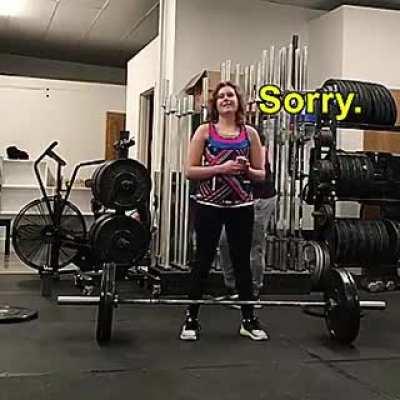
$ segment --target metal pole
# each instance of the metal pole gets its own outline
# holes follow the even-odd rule
[[[184,165],[187,154],[187,140],[186,136],[185,123],[184,125],[187,109],[187,99],[186,97],[182,99],[180,112],[181,116],[180,122],[181,122],[179,129],[180,133],[180,140],[181,162],[180,168],[181,172],[180,199],[179,226],[180,224],[179,233],[179,254],[178,258],[180,267],[186,270],[186,265],[184,257],[184,249],[185,243],[184,239],[185,233],[185,227],[186,207],[185,205],[187,201],[185,188],[187,184],[185,177]],[[183,122],[183,129],[182,126],[182,120]]]
[[[177,149],[175,157],[175,200],[174,223],[174,255],[173,259],[175,264],[179,265],[179,251],[180,243],[179,239],[180,233],[179,229],[180,227],[179,221],[181,205],[180,196],[180,187],[182,184],[181,170],[182,156],[182,142],[180,136],[180,124],[182,113],[181,99],[178,99],[176,111],[177,123],[176,129],[174,133],[175,140],[175,144],[174,149]]]
[[[249,117],[249,121],[252,125],[253,123],[253,107],[255,100],[254,92],[255,90],[255,66],[251,65],[249,69],[249,92],[248,103]]]
[[[222,62],[220,66],[220,79],[221,81],[225,81],[226,79],[226,66],[225,62]]]
[[[226,59],[225,65],[226,71],[225,69],[225,74],[226,80],[230,81],[231,79],[231,61],[229,58],[227,61]]]
[[[236,85],[241,86],[240,84],[241,76],[241,66],[240,64],[236,64],[235,69],[235,81],[234,81]]]
[[[244,93],[243,91],[245,106],[245,119],[247,123],[248,121],[248,102],[249,84],[249,66],[245,66],[244,71]]]
[[[183,261],[184,265],[188,265],[189,232],[189,206],[190,200],[189,181],[185,179],[185,211],[184,216],[185,220],[184,224],[184,250]],[[194,112],[194,97],[192,96],[188,96],[187,103],[187,125],[186,148],[188,148],[191,139],[192,133],[192,116]]]
[[[168,94],[169,88],[168,89],[169,84],[168,80],[163,80],[161,83],[162,86],[161,91],[162,96],[161,105],[162,109],[161,127],[161,135],[160,146],[161,150],[157,156],[159,172],[158,176],[159,178],[157,182],[158,184],[156,195],[157,195],[158,211],[156,223],[157,223],[157,241],[156,239],[157,255],[160,262],[163,257],[163,239],[165,236],[164,232],[165,230],[164,224],[165,206],[163,200],[162,202],[163,187],[165,179],[164,167],[165,159],[165,147],[168,130],[168,125],[167,123],[169,111],[169,98]]]
[[[168,117],[168,133],[166,138],[164,171],[166,179],[165,180],[163,190],[164,193],[163,202],[165,212],[164,217],[164,234],[162,241],[164,248],[163,257],[162,261],[164,268],[170,268],[170,244],[171,222],[171,208],[172,180],[171,163],[170,165],[172,150],[172,136],[173,128],[172,130],[173,119],[176,109],[176,98],[173,94],[170,98],[170,107]]]

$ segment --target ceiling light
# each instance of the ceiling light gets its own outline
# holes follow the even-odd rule
[[[25,1],[27,0],[0,0],[0,16],[15,16],[20,14],[24,11],[25,5]]]

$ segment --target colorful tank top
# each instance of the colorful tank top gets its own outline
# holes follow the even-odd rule
[[[238,207],[253,204],[252,185],[250,181],[243,175],[223,175],[221,174],[200,182],[195,194],[195,198],[198,203],[221,207]],[[231,138],[226,138],[219,135],[214,124],[209,124],[209,137],[205,145],[203,155],[203,166],[209,166],[218,165],[230,160],[235,160],[239,155],[250,159],[250,142],[247,131],[243,125],[238,136]]]

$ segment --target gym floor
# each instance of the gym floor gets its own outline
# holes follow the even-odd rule
[[[0,379],[0,400],[49,399],[112,399],[121,398],[144,399],[160,399],[164,398],[188,400],[203,399],[211,400],[238,399],[314,399],[318,400],[348,398],[353,400],[400,399],[400,328],[399,317],[400,297],[397,291],[374,295],[362,293],[362,299],[385,299],[389,305],[385,311],[369,311],[362,320],[360,335],[353,348],[336,345],[328,338],[323,320],[305,315],[299,309],[283,308],[264,308],[258,311],[258,315],[267,328],[272,338],[267,342],[254,342],[238,335],[239,311],[225,307],[202,307],[201,312],[202,335],[200,341],[194,343],[177,340],[184,313],[183,307],[149,306],[121,306],[116,309],[112,341],[107,347],[99,347],[94,338],[96,306],[57,306],[56,295],[78,294],[70,278],[64,277],[56,285],[52,299],[41,298],[39,278],[35,275],[3,275],[0,280],[0,304],[35,308],[39,310],[39,319],[24,323],[0,325],[0,352],[1,356]],[[120,295],[140,295],[139,290],[130,282],[121,282]],[[294,296],[269,296],[275,299],[288,299]],[[319,298],[316,294],[307,298]]]

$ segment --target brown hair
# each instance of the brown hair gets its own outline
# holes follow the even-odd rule
[[[236,96],[238,100],[238,108],[236,112],[236,122],[238,126],[244,125],[245,121],[244,114],[244,101],[239,88],[236,84],[231,81],[220,81],[217,85],[212,93],[210,101],[210,121],[215,123],[218,122],[219,115],[216,104],[217,102],[218,94],[221,88],[228,86],[232,88],[235,92]]]

